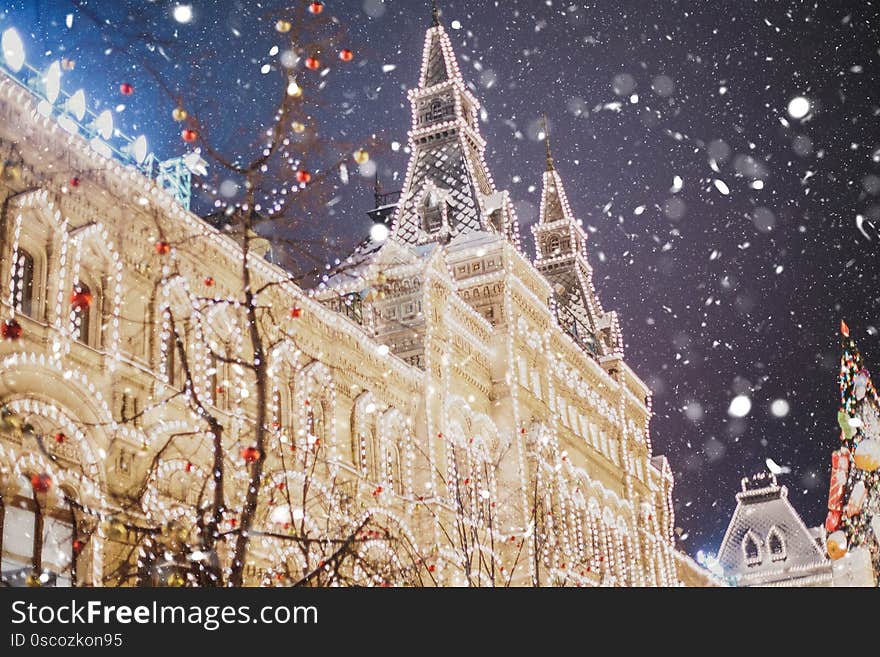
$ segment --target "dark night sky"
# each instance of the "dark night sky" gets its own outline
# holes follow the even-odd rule
[[[876,246],[857,231],[856,216],[880,221],[880,13],[876,2],[584,2],[549,0],[440,0],[462,70],[487,110],[481,129],[488,141],[487,160],[498,186],[511,191],[531,251],[530,225],[536,218],[544,150],[537,138],[539,114],[549,114],[556,160],[575,212],[591,232],[590,255],[603,305],[621,314],[629,362],[655,391],[654,450],[667,455],[676,474],[676,523],[685,530],[681,545],[691,552],[718,549],[742,477],[763,470],[768,457],[792,471],[780,477],[809,525],[823,520],[830,454],[837,441],[837,325],[845,317],[870,365],[880,358]],[[184,151],[166,98],[139,64],[145,60],[206,105],[208,119],[234,150],[242,132],[271,119],[269,76],[260,76],[260,66],[277,61],[267,53],[280,39],[272,27],[282,2],[192,1],[194,20],[183,26],[172,19],[170,2],[93,1],[88,4],[112,22],[99,30],[63,0],[0,0],[0,28],[15,24],[29,45],[29,61],[43,65],[62,54],[77,59],[64,88],[84,87],[93,106],[125,104],[116,121],[130,134],[145,133],[158,154],[169,158]],[[320,119],[324,134],[363,137],[374,131],[405,144],[410,112],[403,90],[416,82],[425,28],[430,24],[428,3],[411,0],[326,0],[327,9],[347,25],[357,62],[330,73]],[[339,188],[339,202],[313,219],[339,257],[368,232],[371,179],[358,178]],[[107,43],[122,23],[173,42],[164,51],[118,52]],[[387,188],[401,185],[407,155],[389,151],[376,158]],[[787,105],[796,95],[808,98],[812,112],[800,120],[788,116]],[[742,393],[751,399],[751,411],[742,419],[727,414],[731,400]],[[776,418],[769,405],[780,398],[789,404],[789,414]],[[116,89],[123,80],[135,84],[136,95],[124,99]],[[75,14],[72,29],[64,26],[67,13]]]

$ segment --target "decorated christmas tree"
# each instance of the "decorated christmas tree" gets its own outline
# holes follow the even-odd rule
[[[840,403],[838,414],[841,446],[832,455],[831,481],[826,522],[828,555],[837,562],[847,555],[853,566],[858,562],[870,567],[875,581],[880,565],[880,459],[880,398],[846,324],[841,321],[841,336],[842,346],[839,377]],[[859,571],[868,571],[867,567],[857,566]]]

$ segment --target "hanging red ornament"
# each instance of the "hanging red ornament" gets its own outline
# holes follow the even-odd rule
[[[184,129],[181,134],[182,139],[186,142],[189,143],[195,142],[198,137],[197,131],[193,129]]]
[[[316,15],[321,13],[323,11],[324,7],[323,3],[317,0],[309,4],[309,10],[311,13]]]
[[[71,187],[77,187],[80,185],[81,181],[79,177],[74,176],[70,178],[69,183]]]
[[[383,492],[383,488],[381,485],[376,487],[372,494],[373,496],[377,496]]]
[[[215,282],[213,277],[207,276],[209,277],[205,277],[204,282],[205,286],[211,287],[213,286]]]
[[[82,551],[86,544],[80,539],[75,539],[72,543],[74,553],[78,554]]]
[[[305,58],[305,67],[311,70],[315,70],[319,68],[321,64],[319,59],[313,56]]]
[[[169,243],[165,241],[157,241],[155,244],[155,249],[158,255],[166,255],[170,252],[170,248],[171,248]]]
[[[134,89],[133,85],[127,82],[123,82],[125,83],[120,84],[119,90],[122,95],[129,96],[133,94]]]
[[[250,446],[243,449],[242,450],[241,454],[246,463],[251,463],[257,461],[260,457],[260,451],[256,447]]]
[[[436,568],[437,567],[433,564],[430,564],[428,567],[428,571],[431,572],[435,572]]]
[[[60,444],[64,442],[66,440],[66,436],[63,432],[59,432],[55,434],[54,438],[55,442]]]
[[[311,174],[308,170],[297,170],[296,176],[297,180],[301,183],[309,183],[311,180]]]
[[[5,321],[0,327],[0,335],[3,339],[10,340],[17,340],[22,336],[23,330],[20,324],[15,319],[11,318]]]
[[[302,309],[297,306],[293,306],[295,307],[291,308],[290,315],[293,318],[298,318],[300,317],[302,313]]]
[[[78,286],[77,285],[71,295],[71,308],[75,311],[82,312],[91,306],[93,299],[91,293]]]
[[[31,484],[35,492],[40,493],[45,493],[51,488],[52,482],[50,476],[45,473],[31,475]]]
[[[187,462],[185,465],[185,471],[187,472],[191,472],[192,468],[193,467],[191,462]]]
[[[342,49],[339,53],[339,59],[345,62],[349,62],[353,60],[354,54],[352,50],[348,49]]]

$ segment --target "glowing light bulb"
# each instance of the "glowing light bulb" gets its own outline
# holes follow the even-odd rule
[[[73,94],[67,101],[66,106],[67,110],[79,121],[83,120],[85,113],[85,97],[84,92],[81,88]]]
[[[60,91],[61,67],[60,62],[55,61],[48,68],[44,78],[45,89],[47,100],[54,105],[59,95]]]
[[[8,67],[14,72],[19,72],[23,66],[25,61],[25,56],[24,45],[17,31],[13,28],[9,28],[4,31],[0,40],[0,47],[2,47],[4,59]]]

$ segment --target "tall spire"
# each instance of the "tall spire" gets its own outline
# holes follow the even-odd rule
[[[431,2],[435,22],[426,32],[418,86],[409,90],[408,95],[412,110],[412,123],[409,135],[411,157],[392,229],[392,238],[413,245],[446,242],[462,234],[476,231],[499,232],[518,246],[518,230],[510,201],[505,193],[497,190],[483,157],[486,145],[479,128],[480,103],[469,90],[461,74],[450,39],[439,20],[436,2]]]
[[[543,115],[543,128],[545,145],[546,155],[546,171],[554,171],[555,169],[551,149],[548,122],[546,112]]]
[[[432,6],[432,26],[436,27],[440,26],[440,12],[436,0],[432,0],[431,4]]]

